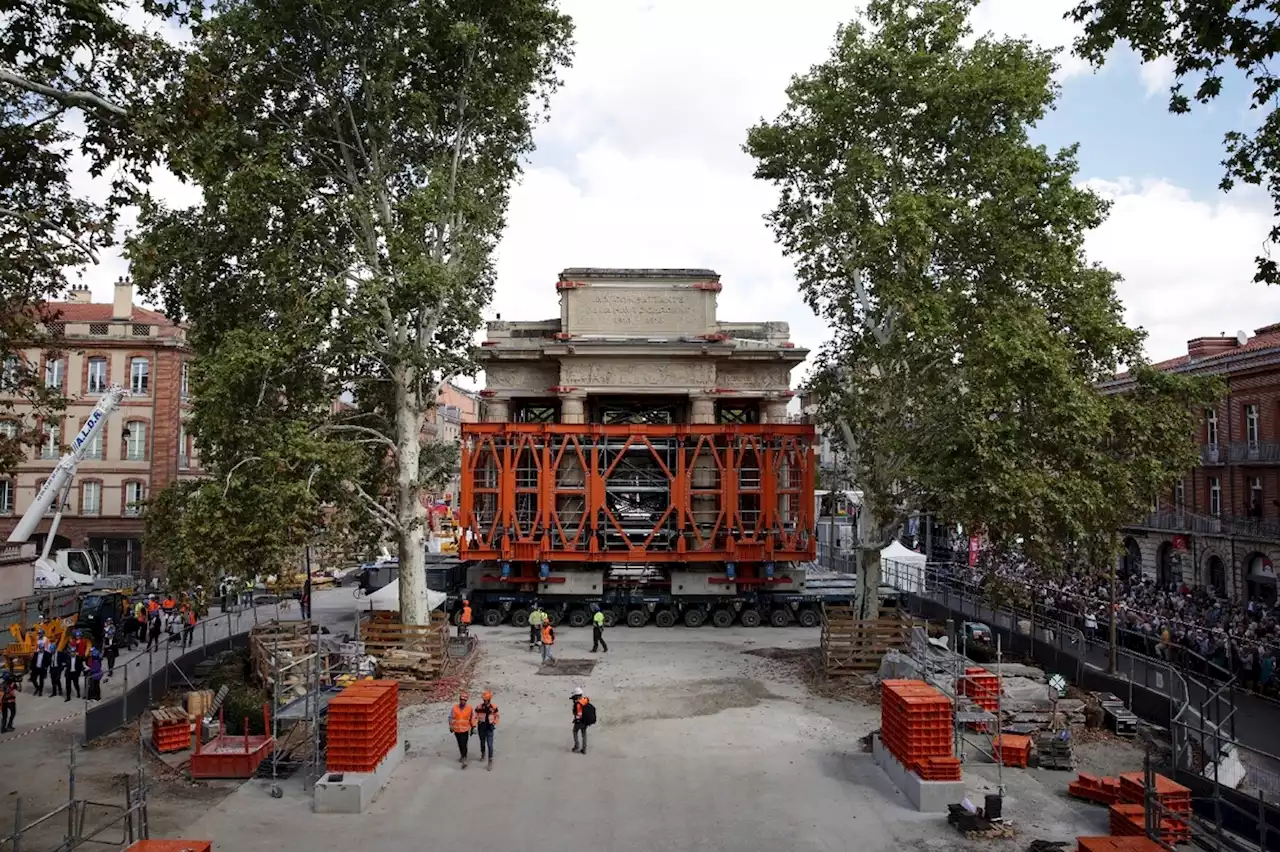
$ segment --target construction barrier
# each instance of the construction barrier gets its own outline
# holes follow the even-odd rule
[[[854,607],[823,605],[820,644],[825,673],[830,677],[863,674],[877,671],[887,650],[906,648],[910,643],[911,622],[897,609],[881,609],[879,618],[867,620],[856,619]]]

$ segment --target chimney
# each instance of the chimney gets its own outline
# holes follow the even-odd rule
[[[116,282],[114,289],[112,319],[117,320],[129,321],[132,317],[133,307],[132,299],[133,293],[131,284],[126,279],[121,279]]]
[[[1203,337],[1189,340],[1187,352],[1190,359],[1212,357],[1234,349],[1239,345],[1236,338],[1227,336]]]
[[[78,284],[73,284],[68,298],[71,303],[82,304],[86,304],[92,302],[92,296],[87,284],[80,283]]]

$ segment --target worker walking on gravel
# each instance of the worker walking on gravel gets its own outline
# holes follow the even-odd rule
[[[485,761],[487,752],[487,770],[492,770],[494,755],[494,740],[496,728],[499,722],[499,710],[492,700],[493,693],[487,690],[482,695],[482,702],[475,709],[480,748],[480,761]]]
[[[572,751],[585,755],[587,751],[587,729],[596,723],[596,711],[589,699],[584,693],[582,687],[577,687],[571,694],[573,705],[573,735],[574,745]]]
[[[459,762],[464,770],[467,766],[469,738],[475,733],[477,720],[474,708],[468,704],[469,694],[465,691],[460,693],[459,702],[450,709],[449,726],[456,739],[460,755]]]
[[[543,625],[547,620],[547,615],[536,601],[533,610],[530,614],[529,619],[530,634],[529,639],[529,650],[534,650],[537,646],[540,640],[541,630]]]
[[[462,602],[462,608],[459,617],[457,636],[461,637],[469,636],[469,629],[472,619],[472,612],[469,600],[465,599]]]
[[[608,651],[608,646],[603,637],[603,632],[605,625],[605,616],[600,610],[598,605],[592,603],[593,615],[593,644],[591,650],[592,654],[602,649],[606,654]]]
[[[552,649],[555,639],[554,629],[548,620],[543,623],[541,629],[542,659],[543,664],[555,665],[555,659]]]

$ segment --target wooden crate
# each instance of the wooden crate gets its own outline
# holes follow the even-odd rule
[[[901,649],[909,646],[912,623],[896,609],[881,609],[879,619],[860,620],[855,617],[856,610],[850,606],[823,606],[821,649],[824,669],[829,676],[844,676],[877,671],[884,655],[889,649]]]
[[[283,669],[279,691],[282,696],[290,692],[306,690],[310,661],[302,661],[315,650],[310,621],[284,620],[274,620],[254,627],[250,633],[250,656],[252,671],[262,685],[268,688],[275,688],[276,670]]]
[[[424,689],[441,676],[444,665],[448,628],[447,616],[440,612],[432,612],[430,625],[405,625],[398,621],[398,613],[386,611],[363,612],[357,626],[357,638],[364,646],[365,652],[378,659],[382,677],[396,680],[402,689]]]

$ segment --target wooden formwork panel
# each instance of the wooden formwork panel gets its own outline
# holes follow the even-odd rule
[[[824,669],[829,676],[850,675],[878,670],[883,656],[888,650],[906,648],[910,643],[911,622],[896,610],[882,609],[877,619],[857,620],[854,608],[846,606],[823,606],[821,649]]]
[[[432,611],[428,625],[406,625],[397,621],[398,613],[383,611],[362,614],[357,627],[357,638],[364,646],[365,652],[377,658],[382,676],[397,681],[402,689],[419,689],[427,687],[440,676],[444,667],[449,626],[447,615],[438,611]]]

